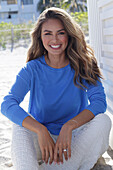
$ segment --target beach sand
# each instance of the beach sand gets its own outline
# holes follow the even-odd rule
[[[0,104],[2,101],[3,97],[7,94],[11,87],[14,81],[15,81],[16,75],[19,71],[24,65],[26,60],[27,48],[20,47],[11,52],[10,50],[0,51]],[[10,153],[11,147],[11,136],[12,122],[9,121],[6,117],[1,114],[0,115],[0,170],[14,170],[11,159],[11,151]],[[93,169],[94,170],[112,170],[113,168],[113,150],[112,150],[109,148],[107,152],[106,151],[99,160],[98,162]],[[29,94],[25,97],[25,98],[21,105],[27,112],[28,99],[29,95]]]

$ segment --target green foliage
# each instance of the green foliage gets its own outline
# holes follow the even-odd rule
[[[43,0],[39,0],[38,4],[37,5],[37,11],[41,12],[40,13],[44,10],[50,7],[62,7],[60,5],[60,1],[63,1],[61,0],[45,0],[45,4]]]
[[[4,30],[8,29],[7,30],[12,28],[17,29],[18,29],[21,28],[19,29],[26,28],[30,28],[34,25],[33,24],[32,22],[27,23],[29,24],[24,23],[16,25],[13,25],[10,21],[10,23],[1,22],[0,25],[0,30],[6,29]]]
[[[85,34],[88,34],[88,13],[86,12],[74,12],[76,13],[71,13],[71,15],[74,19],[81,27]]]
[[[51,7],[55,7],[62,8],[66,10],[68,10],[68,12],[75,12],[75,11],[79,12],[83,12],[87,11],[87,7],[86,3],[87,5],[87,0],[82,0],[82,4],[80,1],[76,0],[40,0],[37,5],[37,11],[41,12],[40,13],[45,9]]]
[[[14,43],[20,41],[18,40],[30,39],[30,34],[29,34],[34,25],[32,22],[27,23],[29,24],[22,23],[24,24],[13,25],[12,23],[8,23],[2,22],[0,24],[0,47],[4,49],[6,49],[6,46],[9,44]]]

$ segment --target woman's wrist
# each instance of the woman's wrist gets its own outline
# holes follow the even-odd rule
[[[44,129],[47,130],[47,128],[42,124],[36,120],[29,116],[27,117],[23,120],[22,126],[38,134],[40,134],[40,131],[41,133]]]
[[[70,127],[71,130],[73,130],[77,128],[78,128],[78,122],[76,120],[72,119],[67,122],[69,127]]]
[[[46,131],[48,131],[46,127],[42,124],[40,124],[38,130],[37,131],[37,135],[42,134]]]

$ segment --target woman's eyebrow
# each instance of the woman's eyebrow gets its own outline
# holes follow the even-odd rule
[[[56,32],[65,31],[65,29],[61,29]],[[44,30],[44,32],[53,32],[49,30],[48,30]]]
[[[48,30],[44,30],[44,32],[53,32],[49,30]]]
[[[65,31],[65,29],[61,29],[56,32]]]

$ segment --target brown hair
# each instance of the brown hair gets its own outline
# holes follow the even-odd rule
[[[93,84],[96,85],[96,81],[99,80],[99,76],[101,79],[102,77],[101,73],[97,64],[96,58],[94,57],[94,53],[91,47],[88,45],[86,43],[84,35],[80,27],[72,18],[67,12],[62,9],[52,7],[43,11],[39,17],[34,29],[31,34],[32,42],[30,47],[28,51],[27,59],[27,63],[29,61],[37,58],[40,57],[47,52],[44,47],[41,40],[41,32],[42,24],[49,19],[59,19],[62,23],[68,35],[68,45],[66,49],[66,54],[70,61],[71,66],[75,71],[74,80],[74,84],[79,87],[82,88],[84,87],[87,88],[83,83],[83,81],[81,80],[85,79],[89,84]]]

